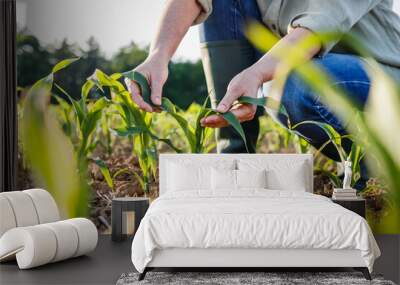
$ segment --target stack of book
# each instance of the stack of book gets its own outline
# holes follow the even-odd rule
[[[357,190],[349,188],[351,189],[334,188],[333,194],[332,197],[333,199],[344,200],[349,199],[347,200],[357,199],[357,196],[356,191]]]

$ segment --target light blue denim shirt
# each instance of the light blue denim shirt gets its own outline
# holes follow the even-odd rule
[[[264,24],[274,33],[279,37],[283,37],[292,29],[296,27],[304,27],[316,33],[333,32],[351,33],[359,38],[370,53],[376,60],[380,62],[386,71],[400,81],[400,17],[392,10],[393,0],[257,0]],[[324,45],[321,51],[322,55],[331,51],[338,53],[352,53],[340,40]],[[203,12],[194,23],[199,23],[205,20],[212,12],[212,0],[197,0],[203,9]]]

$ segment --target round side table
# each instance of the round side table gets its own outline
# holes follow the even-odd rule
[[[113,198],[112,203],[112,241],[121,241],[127,238],[131,229],[133,225],[134,227],[133,235],[137,230],[141,221],[145,214],[149,206],[149,198],[141,197],[121,197],[117,198]]]

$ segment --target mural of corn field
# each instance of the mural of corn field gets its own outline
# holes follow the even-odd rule
[[[102,58],[97,46],[88,52],[71,51],[71,47],[66,44],[49,52],[34,42],[34,37],[21,33],[19,40],[19,77],[20,163],[19,188],[26,188],[33,185],[45,187],[54,194],[60,205],[64,205],[64,214],[70,216],[89,215],[103,233],[110,230],[111,198],[122,196],[146,196],[153,198],[158,197],[158,181],[157,158],[159,153],[171,152],[182,153],[207,153],[216,151],[216,143],[213,130],[201,126],[200,119],[214,112],[210,106],[200,63],[172,63],[170,67],[172,76],[165,92],[160,113],[146,113],[140,110],[131,99],[124,82],[125,77],[139,81],[145,101],[150,94],[145,80],[131,70],[146,57],[146,50],[133,44],[108,62]],[[357,111],[351,102],[347,102],[341,91],[330,87],[328,78],[312,64],[300,65],[302,59],[301,46],[287,52],[293,56],[282,57],[284,63],[272,88],[271,95],[278,94],[289,71],[295,69],[311,87],[323,95],[328,104],[340,102],[337,112],[344,117],[351,113],[353,122],[349,127],[353,135],[345,136],[354,142],[350,152],[346,152],[342,145],[343,138],[330,125],[308,121],[285,128],[266,114],[261,120],[261,131],[257,147],[257,153],[315,153],[314,176],[314,192],[329,197],[334,187],[340,187],[344,160],[351,158],[353,171],[352,184],[356,183],[360,175],[359,162],[364,158],[369,162],[373,175],[361,195],[367,199],[368,219],[375,232],[386,233],[399,232],[400,191],[396,186],[400,185],[400,163],[398,159],[398,134],[378,127],[383,125],[394,127],[400,122],[399,89],[391,79],[381,71],[373,60],[369,59],[372,82],[371,99],[367,112]],[[327,135],[337,151],[342,161],[336,162],[325,157],[319,149],[315,149],[295,133],[299,124],[317,124]],[[248,28],[248,37],[260,50],[268,50],[276,40],[268,31],[255,24]],[[238,103],[257,104],[285,116],[285,110],[280,107],[278,95],[265,98],[242,98]],[[50,58],[38,73],[30,74],[24,73],[37,59],[27,49],[28,45]],[[231,113],[225,113],[224,118],[244,137],[240,124]],[[376,94],[383,92],[388,95],[384,98],[393,104],[376,100]],[[386,107],[392,116],[379,116],[382,105]],[[309,45],[316,39],[310,38],[302,44]],[[338,35],[326,35],[326,42]],[[381,121],[371,119],[375,113]],[[59,56],[55,57],[55,51],[59,51]]]

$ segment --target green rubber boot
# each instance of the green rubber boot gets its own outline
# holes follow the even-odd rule
[[[215,108],[218,102],[224,97],[228,85],[233,77],[248,67],[255,63],[254,49],[246,42],[234,40],[229,41],[219,41],[203,43],[201,45],[202,60],[208,88],[211,98],[212,107]],[[245,145],[240,136],[234,128],[230,126],[216,131],[217,141],[217,149],[219,153],[247,153]],[[262,108],[259,108],[253,120],[241,124],[246,135],[246,141],[250,153],[255,153],[259,132],[259,117],[263,112]]]

